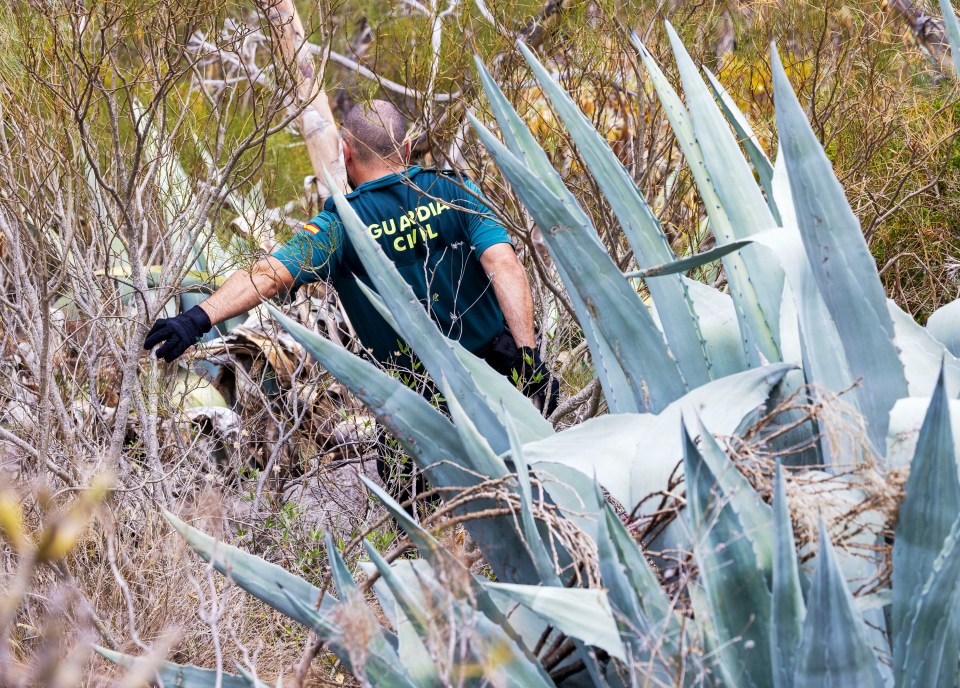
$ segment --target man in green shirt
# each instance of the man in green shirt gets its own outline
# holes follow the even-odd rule
[[[410,147],[405,141],[405,123],[399,111],[387,101],[373,101],[369,106],[353,108],[342,124],[344,162],[353,190],[346,198],[445,335],[458,341],[504,375],[517,376],[525,393],[540,400],[548,413],[556,403],[557,385],[550,379],[535,347],[532,295],[526,274],[502,225],[494,220],[478,187],[447,172],[406,166]],[[318,280],[327,280],[336,290],[366,352],[382,364],[402,366],[410,361],[401,353],[407,349],[386,321],[371,307],[357,285],[361,281],[374,288],[344,230],[330,198],[322,211],[286,244],[248,270],[236,271],[207,301],[172,319],[158,319],[143,344],[148,350],[162,343],[156,355],[172,362],[216,324],[246,312],[268,298]]]

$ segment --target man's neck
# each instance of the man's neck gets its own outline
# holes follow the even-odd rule
[[[407,169],[406,164],[398,164],[394,165],[382,165],[357,171],[355,175],[350,175],[355,187],[370,181],[373,181],[391,175],[401,173]]]

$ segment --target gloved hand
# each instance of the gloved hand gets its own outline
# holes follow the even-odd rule
[[[530,398],[540,402],[545,415],[549,416],[556,407],[559,400],[559,382],[551,376],[550,372],[542,361],[538,350],[530,347],[519,347],[515,358],[511,367],[512,371],[516,371],[520,387],[524,394]]]
[[[546,415],[552,413],[559,401],[559,382],[550,373],[536,349],[529,347],[517,347],[511,333],[505,330],[492,344],[483,357],[494,369],[517,384],[525,395],[539,402]]]
[[[156,321],[146,337],[143,349],[150,350],[160,343],[165,342],[156,352],[157,357],[172,362],[184,353],[186,349],[199,341],[203,334],[209,331],[212,327],[209,315],[198,305],[187,311],[169,319],[161,318]]]

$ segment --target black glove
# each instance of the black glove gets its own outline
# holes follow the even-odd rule
[[[150,350],[160,343],[165,342],[156,352],[157,357],[172,362],[184,353],[186,349],[199,341],[203,334],[209,331],[212,327],[209,315],[198,305],[185,312],[169,319],[162,318],[157,320],[149,332],[144,343],[144,349]]]
[[[531,347],[517,347],[511,333],[505,330],[492,344],[484,358],[494,369],[517,384],[523,393],[530,398],[539,402],[546,415],[550,415],[559,402],[559,382],[551,376],[538,351]]]

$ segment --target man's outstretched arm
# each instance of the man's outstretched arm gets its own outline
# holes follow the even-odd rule
[[[512,245],[508,243],[498,243],[487,248],[480,256],[480,261],[484,270],[490,278],[498,302],[504,315],[505,321],[518,347],[534,347],[534,316],[531,290],[526,273]]]
[[[169,319],[157,319],[144,341],[144,349],[151,349],[162,343],[157,350],[157,356],[171,362],[181,355],[215,325],[252,309],[264,299],[271,298],[283,290],[288,290],[294,286],[294,276],[276,257],[270,256],[259,261],[249,270],[239,270],[229,277],[222,286],[200,305]]]
[[[294,277],[286,266],[275,257],[269,256],[255,264],[249,271],[239,270],[232,274],[221,287],[200,305],[209,318],[212,326],[248,311],[260,304],[262,300],[272,298],[282,291],[286,291],[294,287]]]

